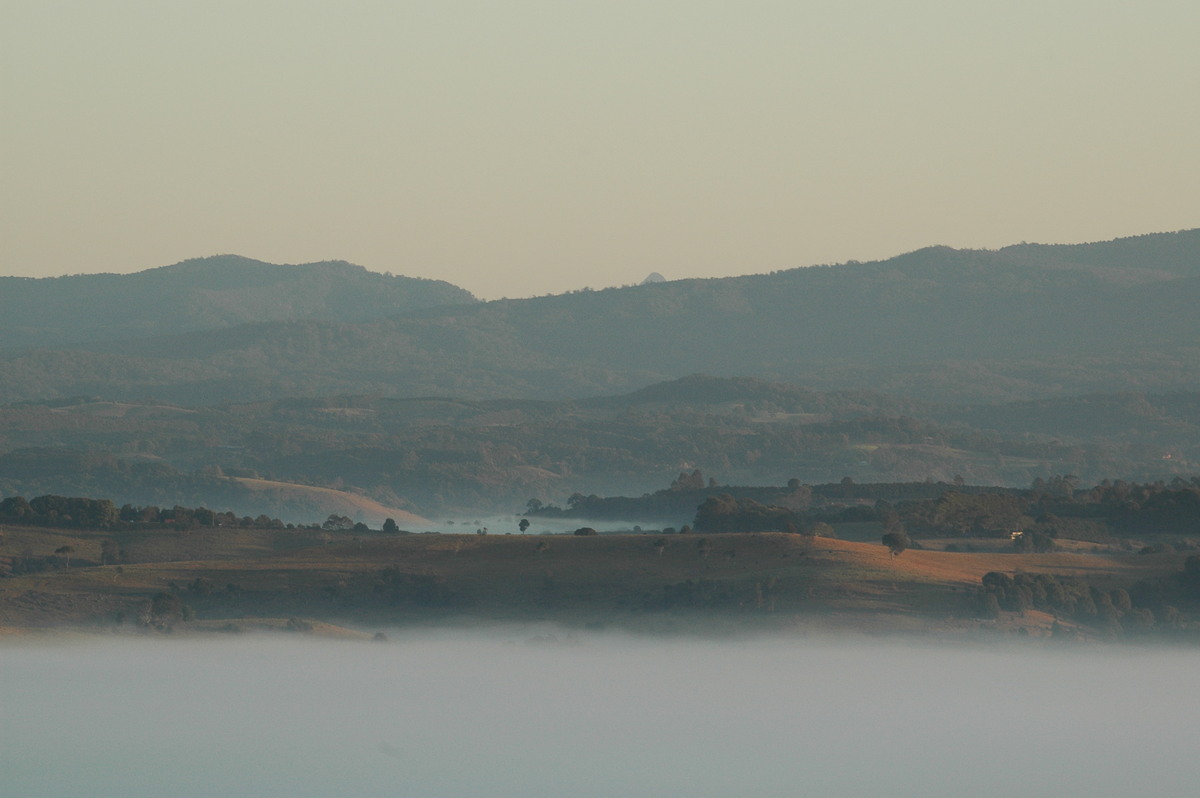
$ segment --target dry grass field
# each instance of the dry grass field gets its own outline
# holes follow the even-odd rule
[[[305,508],[307,517],[323,517],[332,512],[354,518],[360,518],[377,527],[390,517],[403,527],[424,527],[430,524],[428,520],[403,509],[386,506],[367,497],[346,491],[255,478],[237,478],[238,482],[257,493],[270,505]]]
[[[986,621],[978,617],[976,595],[982,576],[989,571],[1039,573],[1082,577],[1105,588],[1130,586],[1138,580],[1180,571],[1183,555],[1138,555],[1123,553],[966,553],[911,549],[894,558],[882,544],[776,533],[707,535],[332,535],[310,530],[217,529],[104,532],[12,527],[5,529],[0,554],[10,564],[22,557],[40,559],[43,570],[0,578],[0,628],[113,627],[236,631],[262,627],[318,632],[326,622],[356,629],[521,620],[546,620],[595,628],[613,625],[644,630],[712,630],[807,628],[950,633],[992,627],[1046,630],[1054,619],[1038,612]],[[100,564],[105,539],[120,544],[121,564]],[[59,550],[71,546],[70,564]]]

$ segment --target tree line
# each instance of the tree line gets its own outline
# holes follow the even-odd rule
[[[111,500],[45,495],[28,500],[18,494],[0,500],[0,522],[37,526],[48,526],[98,530],[171,527],[181,529],[224,526],[250,528],[286,528],[293,525],[286,525],[279,519],[262,514],[256,517],[240,516],[228,511],[216,511],[203,507],[186,507],[178,505],[167,508],[126,504],[118,508]]]
[[[809,532],[819,525],[875,521],[889,531],[920,537],[983,538],[1011,537],[1019,551],[1052,551],[1055,538],[1067,538],[1112,543],[1124,538],[1180,539],[1186,546],[1189,537],[1200,535],[1200,477],[1145,483],[1107,480],[1089,488],[1080,487],[1078,479],[1069,475],[1035,480],[1029,488],[970,486],[959,483],[859,484],[847,478],[838,483],[809,486],[792,479],[786,486],[720,486],[705,482],[700,471],[682,474],[669,488],[639,498],[572,495],[565,510],[532,500],[526,508],[531,515],[625,519],[667,517],[680,518],[690,505],[696,532]]]
[[[1128,588],[1100,585],[1079,577],[1045,574],[989,572],[982,577],[977,596],[979,614],[986,618],[997,618],[1004,612],[1023,614],[1031,610],[1043,611],[1056,617],[1055,630],[1060,630],[1059,621],[1072,621],[1095,627],[1110,635],[1179,632],[1187,627],[1185,619],[1192,616],[1200,602],[1200,554],[1186,557],[1181,571],[1166,576],[1139,580]]]

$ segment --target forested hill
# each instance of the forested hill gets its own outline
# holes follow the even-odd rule
[[[252,322],[317,319],[357,322],[445,304],[473,304],[477,300],[468,292],[446,282],[380,274],[346,262],[327,262],[298,265],[277,265],[232,255],[196,259],[128,275],[102,274],[39,278],[0,277],[0,347],[9,350],[63,345],[100,340],[118,340],[226,328]]]
[[[1007,258],[1035,264],[1112,269],[1129,277],[1141,273],[1144,278],[1176,276],[1194,276],[1200,273],[1200,229],[1179,232],[1128,237],[1105,242],[1065,245],[1020,244],[1004,248],[999,253]]]
[[[1007,405],[947,407],[863,391],[820,392],[766,381],[692,376],[620,396],[568,401],[337,396],[202,407],[76,400],[0,404],[0,495],[77,495],[138,504],[218,506],[253,516],[263,512],[294,521],[325,517],[320,502],[364,499],[431,518],[522,508],[531,497],[561,505],[574,493],[637,496],[670,484],[680,472],[700,470],[723,485],[782,485],[793,479],[816,486],[850,477],[857,482],[949,482],[1018,486],[1068,473],[1092,484],[1109,478],[1151,483],[1195,476],[1200,458],[1200,394],[1094,396]],[[686,521],[704,496],[698,496],[680,519]]]
[[[1069,246],[1020,245],[991,252],[932,247],[879,262],[801,268],[754,276],[668,282],[536,298],[448,306],[358,323],[316,321],[256,324],[223,330],[92,346],[85,351],[39,352],[0,361],[0,402],[88,394],[114,399],[161,399],[190,404],[355,392],[407,396],[571,398],[624,391],[697,372],[720,376],[744,375],[828,389],[866,388],[934,401],[982,402],[1029,400],[1089,393],[1200,390],[1200,230]]]

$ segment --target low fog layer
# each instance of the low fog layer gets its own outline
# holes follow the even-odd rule
[[[0,757],[6,794],[26,796],[325,796],[334,794],[396,796],[652,796],[811,795],[832,796],[1191,795],[1194,791],[1194,719],[1200,715],[1200,697],[1188,686],[1200,666],[1200,651],[1103,647],[948,647],[905,643],[773,639],[720,642],[578,635],[551,629],[524,628],[466,635],[394,633],[388,643],[334,642],[284,636],[227,640],[4,642],[0,685]]]

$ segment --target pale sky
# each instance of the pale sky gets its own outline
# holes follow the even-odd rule
[[[526,296],[638,282],[653,270],[671,279],[731,275],[894,255],[932,244],[985,248],[1026,241],[1077,242],[1200,226],[1200,4],[1192,0],[1003,0],[933,0],[544,2],[185,0],[0,0],[0,274],[43,276],[101,271],[130,272],[213,254],[234,253],[282,264],[341,258],[379,271],[449,280],[485,298]]]

